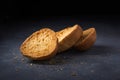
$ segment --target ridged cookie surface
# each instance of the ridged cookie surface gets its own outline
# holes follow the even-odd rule
[[[92,28],[87,29],[83,31],[83,34],[80,40],[76,43],[75,47],[79,50],[82,51],[87,50],[92,47],[96,40],[96,29],[92,27]]]
[[[41,29],[35,32],[31,35],[21,44],[20,49],[21,53],[25,56],[33,60],[43,60],[48,59],[52,57],[57,53],[58,45],[58,41],[56,35],[54,31],[48,28],[45,28]]]
[[[64,29],[57,32],[56,33],[56,37],[57,35],[59,45],[58,52],[60,52],[65,51],[72,47],[80,38],[82,35],[82,28],[78,25],[77,24],[71,27],[68,27]]]

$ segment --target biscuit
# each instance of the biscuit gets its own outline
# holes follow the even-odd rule
[[[58,40],[54,31],[48,28],[45,28],[41,29],[37,31],[32,34],[21,44],[20,49],[20,50],[23,55],[24,56],[25,56],[33,60],[43,60],[48,59],[54,56],[55,55],[56,55],[58,48]]]
[[[96,40],[96,29],[92,27],[92,28],[87,29],[83,31],[83,34],[79,41],[74,45],[75,47],[76,48],[81,51],[83,51],[87,50],[92,47]]]
[[[56,35],[58,39],[58,45],[59,43],[58,51],[59,53],[67,50],[73,46],[80,38],[82,35],[82,28],[78,25],[77,24],[71,27],[68,27],[64,29],[57,32],[56,31]]]

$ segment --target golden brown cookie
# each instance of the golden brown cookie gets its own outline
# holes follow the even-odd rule
[[[80,38],[81,37],[83,32],[82,33],[82,28],[78,25],[77,24],[71,27],[68,27],[64,29],[57,32],[56,33],[56,37],[57,35],[59,45],[58,52],[66,51],[67,50],[73,46]]]
[[[20,49],[21,53],[25,56],[33,60],[43,60],[48,59],[54,56],[55,55],[56,55],[58,47],[58,40],[54,31],[48,28],[42,28],[44,29],[40,29],[40,30],[35,32],[31,35],[21,44]]]
[[[81,51],[88,50],[90,47],[91,49],[91,46],[95,43],[96,39],[96,32],[95,28],[90,28],[85,30],[84,29],[82,37],[80,39],[75,45],[76,48]]]

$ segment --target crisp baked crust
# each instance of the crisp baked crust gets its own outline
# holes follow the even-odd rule
[[[24,56],[25,56],[33,60],[41,60],[48,59],[52,57],[57,53],[58,45],[58,41],[56,35],[54,31],[48,28],[42,28],[44,29],[40,29],[40,30],[35,32],[26,39],[22,44],[20,48],[20,50]]]
[[[76,48],[82,51],[87,50],[92,47],[96,40],[96,32],[95,28],[92,27],[92,28],[87,29],[83,31],[82,39],[81,37],[80,39],[75,45]]]
[[[77,24],[71,27],[68,27],[64,29],[57,32],[56,33],[56,37],[57,35],[59,45],[58,52],[66,51],[67,50],[73,46],[80,38],[81,37],[83,32],[82,33],[82,28],[78,25]]]

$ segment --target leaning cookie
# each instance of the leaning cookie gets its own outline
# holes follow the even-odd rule
[[[83,32],[82,28],[78,25],[77,24],[71,27],[68,27],[64,29],[57,32],[56,31],[56,35],[58,39],[58,45],[59,43],[58,51],[59,53],[67,50],[73,46],[80,38],[81,37]]]
[[[96,31],[94,27],[87,29],[83,31],[83,34],[79,41],[74,45],[74,47],[81,51],[83,51],[87,50],[92,47],[96,40]]]

